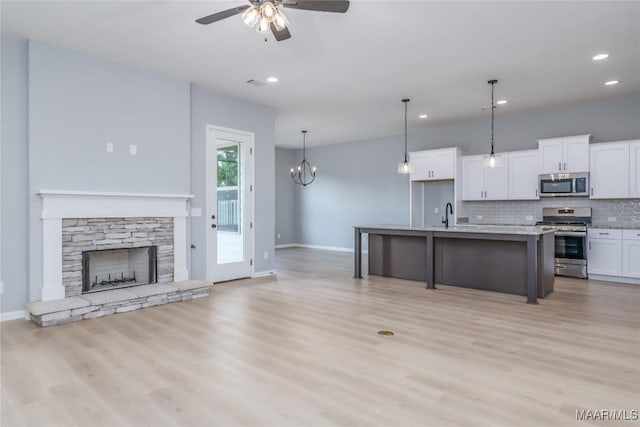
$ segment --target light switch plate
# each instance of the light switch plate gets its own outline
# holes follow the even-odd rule
[[[608,221],[610,222],[614,222],[618,220],[617,219],[616,217],[608,217]]]
[[[476,215],[476,219],[480,220],[484,218],[483,217],[482,215]]]
[[[113,153],[114,151],[114,144],[109,142],[107,143],[106,144],[106,151],[109,153]]]
[[[137,155],[137,146],[135,145],[130,145],[130,150],[129,150],[131,155]]]
[[[281,235],[279,232],[277,235],[277,236],[278,241],[281,237]]]
[[[268,251],[265,251],[264,254],[264,259],[267,260],[269,259],[269,255]]]
[[[529,221],[533,220],[533,216],[529,215],[528,215],[524,218]]]
[[[4,283],[2,282],[0,282],[0,295],[4,294]]]

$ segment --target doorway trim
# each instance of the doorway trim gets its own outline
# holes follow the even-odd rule
[[[206,218],[204,228],[206,239],[205,262],[206,270],[206,280],[213,282],[217,260],[213,258],[214,249],[210,237],[212,220],[209,216],[211,206],[213,201],[211,185],[214,181],[213,171],[209,164],[210,160],[214,157],[217,158],[216,132],[221,132],[235,134],[247,138],[251,155],[245,160],[245,164],[250,167],[252,172],[248,183],[251,189],[245,196],[251,203],[250,221],[253,225],[246,234],[251,248],[249,256],[252,261],[250,265],[249,277],[253,277],[255,272],[255,232],[255,133],[247,131],[215,125],[207,124],[205,131],[206,157],[205,161],[206,177],[205,189],[206,193]],[[217,182],[217,175],[214,180]]]

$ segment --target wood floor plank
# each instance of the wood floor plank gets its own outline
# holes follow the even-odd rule
[[[352,254],[294,248],[276,251],[278,276],[229,282],[214,286],[210,297],[42,329],[22,320],[0,323],[0,425],[5,426],[86,426],[90,425],[183,426],[318,426],[331,425],[414,426],[576,425],[576,409],[638,409],[640,402],[640,286],[562,278],[556,278],[556,292],[536,306],[524,304],[522,297],[447,286],[427,291],[422,283],[377,277],[351,278]],[[378,330],[393,330],[395,336],[379,337]]]

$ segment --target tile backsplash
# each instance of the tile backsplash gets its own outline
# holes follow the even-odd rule
[[[636,228],[640,227],[640,198],[628,199],[594,200],[584,197],[558,197],[556,198],[545,198],[535,201],[476,201],[460,202],[458,217],[468,217],[469,224],[498,224],[521,225],[532,225],[542,219],[542,207],[592,207],[592,221],[594,226],[610,226],[623,228],[630,227]]]

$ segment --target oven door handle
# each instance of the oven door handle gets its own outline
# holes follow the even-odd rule
[[[560,231],[557,231],[555,232],[555,236],[565,237],[563,236],[572,237],[586,237],[586,232],[578,232]]]

